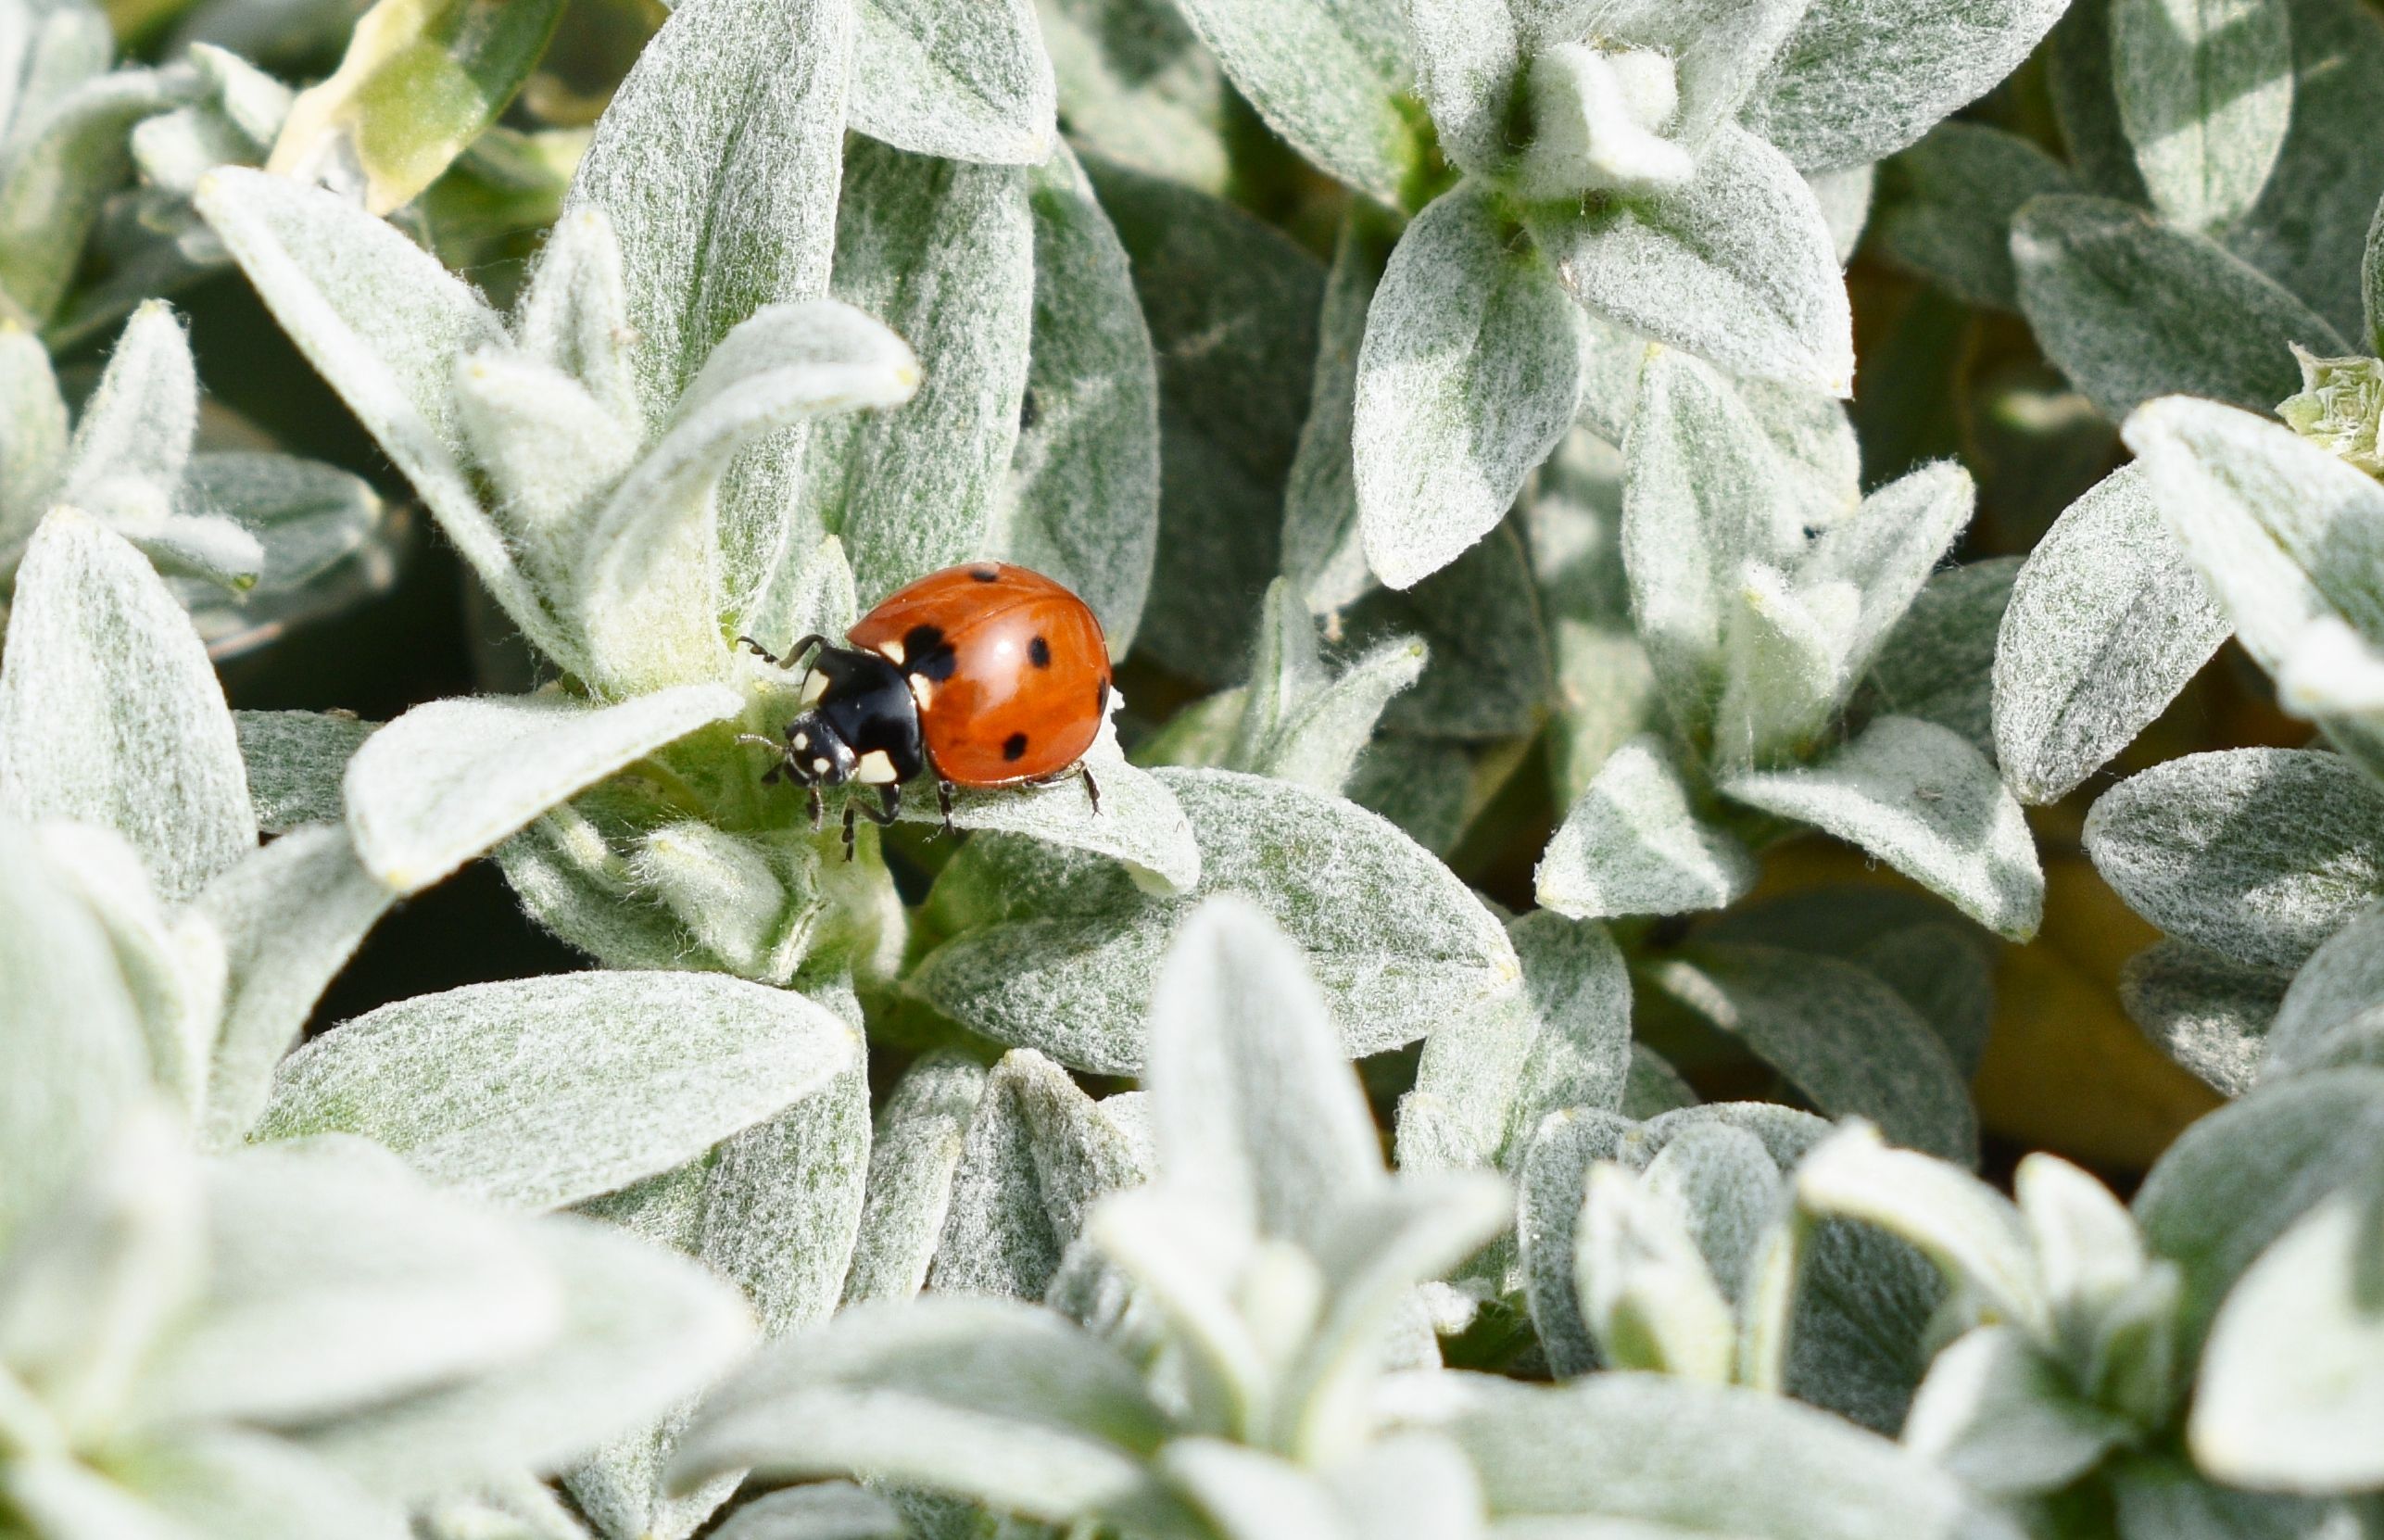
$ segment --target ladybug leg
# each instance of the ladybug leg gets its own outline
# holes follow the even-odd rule
[[[845,862],[851,863],[854,858],[856,844],[856,819],[857,804],[848,801],[844,806],[842,817],[842,842]]]
[[[824,821],[824,805],[820,789],[814,784],[807,788],[811,827],[815,833],[822,828]]]
[[[751,637],[740,634],[736,639],[737,643],[749,649],[769,664],[791,669],[801,661],[807,651],[815,646],[825,648],[827,644],[826,638],[818,634],[808,634],[797,641],[784,657],[772,652]]]
[[[936,783],[941,823],[940,833],[947,837],[955,835],[956,831],[952,820],[952,787],[951,783],[939,777]]]
[[[1101,810],[1101,798],[1097,783],[1089,764],[1080,761],[1077,768],[1084,786],[1093,813],[1098,815]]]
[[[736,742],[759,745],[771,751],[775,761],[771,768],[760,778],[764,785],[775,784],[787,774],[786,747],[781,741],[763,735],[747,732],[737,735]]]

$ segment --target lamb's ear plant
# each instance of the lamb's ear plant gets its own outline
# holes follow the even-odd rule
[[[373,584],[372,568],[386,562],[384,503],[363,480],[333,467],[283,454],[199,448],[200,390],[183,325],[163,303],[150,300],[133,312],[73,426],[45,347],[28,332],[0,330],[0,386],[11,403],[5,482],[0,482],[0,586],[12,589],[34,532],[49,510],[73,509],[111,527],[141,549],[168,578],[213,646],[234,651],[253,643],[260,629],[319,614]]]
[[[1538,1391],[1435,1367],[1417,1283],[1458,1263],[1503,1228],[1505,1184],[1482,1172],[1383,1172],[1373,1125],[1318,990],[1288,940],[1245,905],[1217,900],[1186,922],[1154,998],[1148,1082],[1157,1171],[1149,1184],[1100,1201],[1087,1234],[1134,1287],[1135,1305],[1104,1336],[1028,1306],[938,1295],[860,1308],[767,1353],[709,1399],[678,1458],[681,1481],[743,1465],[780,1478],[851,1474],[965,1498],[998,1513],[1149,1536],[1478,1536],[1508,1521],[1636,1521],[1696,1534],[2017,1534],[1972,1505],[1952,1481],[1875,1437],[1761,1395],[1636,1375]],[[1734,1491],[1697,1477],[1686,1452],[1725,1445],[1763,1450]]]
[[[1870,164],[1984,90],[2024,57],[2061,11],[2057,4],[1855,6],[1823,0],[1734,7],[1416,4],[1341,10],[1308,4],[1255,9],[1195,1],[1181,9],[1233,82],[1284,139],[1354,189],[1414,220],[1375,271],[1348,429],[1355,461],[1356,536],[1381,581],[1404,588],[1445,564],[1498,522],[1533,468],[1552,450],[1587,395],[1608,422],[1627,409],[1630,357],[1647,335],[1736,372],[1839,396],[1851,389],[1852,344],[1836,239],[1814,183]]]
[[[797,679],[735,645],[741,635],[776,652],[809,630],[836,635],[867,600],[934,567],[988,552],[1029,559],[1084,591],[1121,650],[1131,638],[1147,578],[1154,491],[1149,352],[1106,222],[1065,149],[1036,170],[945,163],[843,138],[851,23],[840,6],[711,0],[678,12],[648,48],[597,130],[558,226],[510,325],[393,229],[346,203],[252,173],[225,170],[200,192],[200,206],[297,343],[376,435],[508,616],[561,677],[541,697],[434,703],[373,735],[346,772],[347,817],[366,866],[400,892],[423,888],[501,842],[514,885],[543,923],[615,966],[708,966],[783,985],[804,968],[883,981],[901,938],[890,889],[874,860],[848,874],[801,825],[800,802],[761,785],[773,758],[735,742],[738,731],[775,732],[792,713]],[[1190,883],[1199,857],[1170,797],[1101,748],[1108,807],[1096,817],[1076,788],[960,802],[956,824],[1025,829],[1120,859],[1161,889]],[[1033,430],[1018,426],[1038,367],[1050,372]],[[870,409],[877,413],[802,435],[809,419]],[[914,265],[961,263],[927,290]],[[911,334],[908,344],[853,306],[873,308]]]
[[[1795,1168],[1790,1231],[1801,1243],[1829,1220],[1879,1228],[1906,1239],[1939,1268],[1951,1290],[1932,1326],[1937,1350],[1903,1427],[1902,1441],[2037,1526],[2097,1508],[2114,1514],[2121,1536],[2324,1533],[2331,1525],[2370,1523],[2375,1460],[2339,1434],[2368,1415],[2384,1382],[2373,1303],[2361,1281],[2369,1264],[2346,1248],[2374,1201],[2377,1088],[2369,1069],[2325,1072],[2256,1092],[2189,1131],[2151,1172],[2130,1212],[2087,1173],[2041,1153],[2021,1162],[2012,1200],[1939,1161],[1885,1147],[1868,1126],[1855,1125],[1824,1140]],[[1793,1294],[1808,1275],[1794,1245],[1767,1259],[1768,1280]]]

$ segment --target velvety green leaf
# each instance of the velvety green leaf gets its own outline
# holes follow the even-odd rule
[[[11,818],[0,819],[0,948],[10,987],[0,992],[0,1025],[17,1067],[0,1084],[0,1238],[7,1238],[45,1208],[71,1180],[150,1080],[139,1016],[106,931],[39,853],[32,831]]]
[[[2384,625],[2384,607],[2371,576],[2384,507],[2384,489],[2332,454],[2273,423],[2214,403],[2170,398],[2143,409],[2125,429],[2170,530],[2234,622],[2246,650],[2277,678],[2287,709],[2318,717],[2340,745],[2373,764],[2377,729],[2362,677],[2367,647],[2356,628]]]
[[[905,987],[948,1015],[995,1040],[1036,1048],[1072,1067],[1116,1074],[1139,1068],[1144,1050],[1143,1013],[1167,938],[1193,901],[1218,891],[1238,892],[1269,912],[1306,950],[1348,1052],[1358,1056],[1406,1042],[1509,986],[1517,975],[1510,946],[1472,894],[1404,835],[1352,804],[1284,782],[1214,770],[1159,770],[1154,778],[1179,800],[1202,847],[1201,879],[1183,898],[1138,893],[1124,872],[1047,848],[978,841],[946,869],[931,908],[970,919],[913,970]]]
[[[1095,610],[1116,657],[1130,651],[1147,594],[1157,539],[1160,483],[1156,372],[1151,336],[1136,300],[1127,255],[1074,155],[1062,146],[1029,178],[1028,201],[1034,222],[1035,312],[1019,431],[1006,491],[994,516],[991,550],[1066,583]]]
[[[69,52],[84,55],[84,78],[58,92],[55,98],[20,104],[11,128],[8,161],[0,180],[0,291],[36,322],[48,319],[67,294],[87,238],[107,196],[124,181],[131,168],[126,133],[138,120],[172,107],[189,82],[170,71],[134,68],[106,72],[108,46],[106,26],[97,13],[79,7],[52,22],[43,46],[55,47],[54,61]],[[18,24],[29,32],[40,24],[29,17]],[[80,34],[69,41],[57,36],[66,31]]]
[[[1905,1445],[1984,1493],[2011,1496],[2054,1491],[2083,1474],[2132,1433],[2123,1420],[2080,1400],[2066,1375],[2012,1326],[1990,1326],[1970,1332],[1938,1355],[1917,1395],[1902,1437]]]
[[[264,1436],[218,1428],[127,1451],[120,1461],[119,1479],[157,1510],[171,1518],[181,1534],[251,1537],[255,1540],[307,1540],[310,1536],[335,1533],[360,1540],[404,1540],[410,1534],[401,1509],[282,1443]]]
[[[699,1266],[599,1225],[563,1218],[537,1220],[530,1236],[562,1294],[562,1328],[550,1344],[494,1371],[306,1428],[294,1441],[378,1494],[414,1501],[518,1477],[523,1470],[542,1471],[656,1417],[723,1373],[751,1343],[751,1319],[735,1291],[707,1275]]]
[[[210,883],[194,901],[224,939],[227,983],[208,1074],[203,1135],[209,1143],[226,1147],[240,1141],[268,1103],[274,1067],[298,1038],[319,997],[394,899],[388,889],[361,868],[342,827],[317,824],[293,832],[266,846]]]
[[[1282,1238],[1321,1254],[1339,1208],[1379,1187],[1383,1167],[1372,1121],[1329,1013],[1298,948],[1260,912],[1240,902],[1216,899],[1195,911],[1169,949],[1154,989],[1145,1078],[1153,1089],[1157,1156],[1169,1190],[1186,1194],[1266,1236]]]
[[[1991,757],[1996,753],[1992,724],[1992,673],[1999,629],[2023,564],[2020,558],[2001,556],[1936,571],[1881,647],[1850,704],[1858,715],[1895,714],[1934,723],[1954,732]]]
[[[1976,491],[1969,474],[1958,466],[1942,462],[1923,467],[1872,493],[1848,513],[1821,530],[1809,546],[1797,580],[1807,590],[1839,583],[1852,585],[1861,594],[1843,644],[1846,671],[1857,676],[1868,669],[1898,621],[1907,612],[1929,576],[1971,518]]]
[[[1534,873],[1538,902],[1578,919],[1722,908],[1752,888],[1758,872],[1753,855],[1729,832],[1700,818],[1690,800],[1690,792],[1659,740],[1645,734],[1617,749],[1565,818]]]
[[[957,1055],[938,1054],[920,1060],[903,1074],[877,1117],[864,1204],[843,1296],[847,1306],[915,1294],[924,1285],[945,1224],[972,1120],[983,1100],[988,1077],[979,1066]]]
[[[246,170],[225,166],[201,183],[195,202],[298,348],[332,385],[427,503],[443,528],[517,625],[543,650],[567,667],[577,660],[567,632],[520,571],[498,527],[481,504],[465,467],[453,383],[460,360],[506,341],[502,325],[473,291],[397,231],[333,194]]]
[[[1645,1370],[1712,1383],[1729,1383],[1735,1365],[1737,1328],[1730,1307],[1687,1227],[1686,1217],[1619,1167],[1603,1162],[1589,1168],[1577,1254],[1577,1283],[1584,1318],[1597,1340],[1604,1364],[1616,1370]],[[1767,1181],[1772,1177],[1770,1163],[1758,1145],[1754,1154]]]
[[[907,404],[881,413],[840,419],[814,429],[802,457],[797,496],[819,527],[841,537],[865,604],[918,577],[979,554],[986,544],[1017,438],[1033,318],[1035,237],[1024,170],[930,159],[873,144],[854,143],[846,157],[831,287],[836,296],[900,334],[917,356],[925,382]]]
[[[2030,201],[2013,223],[2012,246],[2022,306],[2047,356],[2113,422],[2152,397],[2182,392],[2264,410],[2293,392],[2297,385],[2288,344],[2297,343],[2315,352],[2342,351],[2335,328],[2264,274],[2204,237],[2157,222],[2141,210],[2109,199],[2048,195]]]
[[[1310,610],[1328,613],[1362,597],[1378,581],[1362,550],[1353,440],[1358,370],[1370,309],[1399,234],[1393,221],[1366,203],[1355,203],[1343,217],[1335,245],[1318,325],[1320,336],[1308,404],[1285,492],[1282,546],[1282,568]]]
[[[692,0],[675,9],[621,83],[574,179],[566,208],[603,209],[619,241],[629,320],[641,340],[633,354],[637,398],[650,432],[661,429],[687,385],[728,331],[764,304],[815,298],[826,290],[837,228],[837,197],[855,22],[851,8],[823,0]],[[754,560],[766,551],[757,511],[724,514],[732,588],[738,587],[739,555]]]
[[[373,735],[349,762],[345,782],[348,828],[366,868],[400,893],[426,888],[519,830],[579,790],[697,728],[734,714],[743,704],[736,692],[720,685],[689,685],[600,708],[554,696],[454,700],[418,707]]]
[[[2184,942],[2164,940],[2128,959],[2120,978],[2121,999],[2131,1018],[2166,1055],[2225,1095],[2238,1095],[2249,1090],[2258,1076],[2289,978],[2274,970],[2248,966]]]
[[[205,1287],[183,1331],[164,1346],[142,1380],[138,1413],[160,1420],[228,1420],[284,1429],[317,1423],[486,1372],[547,1346],[563,1327],[563,1294],[535,1243],[517,1224],[424,1183],[391,1155],[360,1141],[332,1138],[242,1152],[209,1168],[205,1206],[208,1262]]]
[[[2384,1156],[2384,1072],[2354,1067],[2322,1075],[2285,1079],[2257,1090],[2192,1125],[2156,1163],[2134,1200],[2134,1209],[2149,1246],[2182,1270],[2184,1290],[2178,1315],[2179,1361],[2192,1362],[2220,1303],[2258,1256],[2302,1215],[2368,1171]]]
[[[1131,260],[1137,293],[1156,348],[1159,368],[1162,498],[1154,583],[1139,637],[1141,650],[1179,675],[1216,686],[1236,679],[1264,589],[1280,570],[1283,486],[1293,465],[1318,350],[1318,324],[1324,275],[1322,264],[1279,233],[1228,204],[1177,183],[1091,160],[1087,167]]]
[[[1412,169],[1409,128],[1396,97],[1407,82],[1406,32],[1398,8],[1383,0],[1296,0],[1261,11],[1224,0],[1183,0],[1179,7],[1240,91],[1286,141],[1332,175],[1385,202],[1395,203]]]
[[[1812,1211],[1877,1226],[1911,1243],[1946,1274],[1976,1294],[1985,1306],[2040,1341],[2050,1330],[2050,1309],[2020,1213],[2004,1196],[1956,1167],[1913,1151],[1889,1149],[1871,1125],[1857,1122],[1816,1146],[1794,1175],[1798,1204]]]
[[[62,510],[45,519],[18,575],[0,676],[0,806],[19,818],[71,818],[112,829],[134,848],[163,897],[185,899],[255,848],[258,835],[232,721],[211,665],[185,613],[147,562],[120,537],[79,512]]]
[[[742,1505],[713,1533],[718,1540],[912,1540],[913,1534],[891,1504],[876,1493],[851,1483],[830,1482],[780,1490]]]
[[[2384,1330],[2374,1283],[2380,1198],[2373,1177],[2328,1196],[2294,1220],[2236,1282],[2213,1321],[2187,1433],[2196,1463],[2215,1479],[2238,1485],[2317,1492],[2372,1487],[2379,1479],[2379,1459],[2372,1441],[2357,1435],[2384,1413]]]
[[[2188,756],[2131,777],[2102,795],[2087,819],[2086,842],[2098,868],[2129,905],[2173,935],[2242,963],[2275,968],[2296,967],[2327,939],[2384,893],[2384,793],[2342,757],[2315,751],[2249,749]]]
[[[920,1300],[857,1308],[760,1357],[711,1400],[682,1448],[672,1474],[679,1483],[742,1466],[784,1478],[859,1472],[962,1494],[1009,1510],[1056,1521],[1136,1508],[1151,1500],[1144,1464],[1168,1431],[1164,1414],[1146,1398],[1133,1368],[1105,1346],[1047,1311],[1008,1301],[929,1295]]]
[[[924,1281],[939,1293],[988,1294],[1039,1302],[1050,1290],[1095,1200],[1108,1193],[1138,1184],[1150,1175],[1148,1152],[1051,1061],[1028,1049],[1007,1054],[986,1079],[949,1180],[948,1198]]]
[[[1025,836],[1059,848],[1092,852],[1118,862],[1137,888],[1157,895],[1189,891],[1200,879],[1203,862],[1196,831],[1167,785],[1124,761],[1116,748],[1114,726],[1107,726],[1081,763],[1101,789],[1097,809],[1080,776],[1041,785],[979,790],[962,789],[954,793],[952,821],[958,827]],[[940,809],[926,797],[907,802],[902,815],[910,822],[939,823]]]
[[[1503,519],[1526,477],[1570,426],[1580,399],[1585,330],[1554,274],[1533,247],[1512,242],[1495,194],[1469,182],[1445,194],[1412,221],[1393,253],[1370,306],[1356,375],[1353,439],[1359,525],[1368,563],[1391,587],[1406,588],[1446,563]]]
[[[2315,1540],[2331,1529],[2355,1530],[2366,1521],[2359,1497],[2327,1500],[2246,1491],[2213,1483],[2181,1458],[2139,1457],[2114,1463],[2109,1475],[2121,1540]]]
[[[2231,625],[2167,530],[2142,471],[2132,465],[2110,475],[2071,506],[2037,545],[2014,587],[1995,658],[1995,749],[2004,775],[2025,802],[2053,802],[2074,789],[2159,715],[2223,640]]]
[[[2063,10],[2062,0],[1841,0],[1811,6],[1744,117],[1748,126],[1783,149],[1803,170],[1868,163],[1911,144],[1934,124],[1999,82],[2031,52]]]
[[[1588,1168],[1596,1161],[1618,1159],[1630,1145],[1643,1142],[1630,1118],[1610,1111],[1584,1108],[1550,1113],[1530,1134],[1517,1168],[1517,1236],[1521,1257],[1523,1293],[1538,1341],[1553,1372],[1562,1378],[1583,1373],[1598,1365],[1597,1346],[1582,1317],[1576,1282],[1576,1243]]]
[[[1540,204],[1526,210],[1525,224],[1574,297],[1593,312],[1733,371],[1843,395],[1851,389],[1852,366],[1849,310],[1832,238],[1811,193],[1786,158],[1761,138],[1726,124],[1701,154],[1696,176],[1682,187],[1634,198],[1603,200],[1591,208]]]
[[[1910,718],[1888,716],[1873,721],[1858,738],[1809,768],[1737,776],[1721,784],[1723,795],[1777,816],[1802,820],[1861,847],[1950,900],[1966,914],[2012,940],[2024,940],[2034,934],[2042,916],[2044,878],[2024,813],[1991,764],[1974,746],[1945,727]]]
[[[2384,1059],[2384,978],[2377,947],[2379,915],[2374,910],[2361,915],[2321,945],[2291,978],[2267,1031],[2265,1073],[2283,1075],[2348,1064],[2376,1064]],[[2246,1044],[2247,1057],[2256,1062],[2261,1043],[2255,1040]],[[2254,1064],[2246,1063],[2243,1079],[2248,1086]],[[2271,998],[2277,980],[2270,976]]]
[[[1484,1375],[1456,1376],[1439,1398],[1444,1427],[1472,1458],[1492,1510],[1505,1517],[1502,1533],[1526,1515],[1547,1518],[1519,1534],[1595,1534],[1595,1518],[1634,1521],[1608,1534],[1744,1536],[1750,1540],[2017,1540],[2017,1525],[1976,1503],[1954,1478],[1889,1443],[1817,1409],[1743,1388],[1696,1384],[1665,1375],[1601,1374],[1558,1387],[1529,1386]]]
[[[959,159],[1031,165],[1050,155],[1054,139],[1055,90],[1051,61],[1043,54],[1032,0],[1000,0],[993,4],[954,4],[950,0],[863,0],[858,10],[850,106],[853,128],[907,151]]]
[[[2010,229],[2021,207],[2040,194],[2072,193],[2078,189],[2068,170],[2028,140],[1988,125],[1955,120],[1941,123],[1888,165],[1889,185],[1896,195],[1875,224],[1877,249],[1970,304],[2016,310],[2019,301],[2011,252]]]
[[[2110,14],[2113,85],[2121,118],[2154,209],[2184,230],[2205,231],[2229,223],[2255,205],[2283,146],[2293,111],[2293,55],[2288,6],[2283,0],[2243,0],[2228,5],[2173,4],[2168,0],[2114,0]]]
[[[2290,128],[2257,204],[2225,233],[2226,246],[2301,297],[2346,336],[2361,335],[2363,318],[2358,252],[2379,191],[2384,191],[2384,145],[2366,130],[2366,108],[2384,82],[2384,28],[2371,10],[2351,0],[2288,0],[2294,74]]]
[[[155,1101],[135,1102],[120,1095],[109,1099],[118,1120],[96,1140],[73,1142],[64,1154],[84,1157],[81,1168],[44,1193],[38,1164],[19,1197],[48,1198],[12,1233],[5,1298],[0,1298],[0,1338],[10,1358],[12,1405],[33,1439],[57,1445],[128,1420],[127,1407],[140,1397],[144,1374],[182,1336],[209,1266],[197,1167],[170,1110]]]
[[[1229,160],[1223,136],[1229,92],[1220,68],[1169,0],[1045,0],[1038,6],[1044,44],[1057,74],[1059,106],[1076,145],[1116,161],[1214,196],[1223,196]]]
[[[870,1143],[866,1070],[853,1061],[818,1090],[771,1118],[725,1141],[710,1155],[587,1205],[586,1212],[696,1257],[713,1274],[738,1285],[768,1338],[824,1320],[836,1306],[855,1240]],[[564,1483],[578,1506],[607,1534],[634,1534],[661,1540],[692,1534],[734,1493],[735,1481],[724,1479],[675,1498],[665,1491],[662,1477],[691,1409],[682,1407],[656,1425],[614,1440],[565,1472]]]
[[[852,1030],[800,994],[703,974],[591,973],[473,986],[383,1006],[316,1040],[283,1064],[255,1137],[270,1141],[327,1131],[360,1132],[398,1152],[432,1179],[523,1206],[554,1206],[595,1196],[681,1163],[826,1085],[850,1064],[858,1045]]]
[[[1751,1051],[1785,1074],[1831,1117],[1871,1117],[1898,1142],[1966,1163],[1975,1159],[1976,1124],[1964,1081],[1943,1043],[1896,992],[1865,970],[1836,960],[1753,944],[1698,947],[1646,971],[1649,982],[1718,1029],[1740,1038]]]
[[[1342,616],[1345,646],[1372,650],[1419,642],[1430,654],[1416,683],[1392,696],[1381,721],[1390,730],[1428,738],[1503,740],[1536,732],[1551,696],[1548,639],[1527,555],[1516,529],[1502,525],[1408,590],[1377,589],[1350,607]]]
[[[1795,548],[1794,514],[1779,487],[1783,478],[1776,450],[1745,400],[1719,372],[1675,354],[1659,353],[1646,367],[1624,451],[1629,469],[1623,491],[1620,546],[1631,587],[1631,612],[1674,720],[1692,735],[1705,730],[1720,690],[1724,654],[1723,597],[1746,562],[1784,560]]]

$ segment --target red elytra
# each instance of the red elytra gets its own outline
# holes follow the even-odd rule
[[[922,740],[935,775],[957,786],[986,789],[1049,778],[1075,766],[1097,738],[1111,698],[1112,666],[1104,633],[1092,611],[1066,586],[1029,569],[1006,562],[980,562],[938,571],[896,591],[869,612],[846,634],[851,644],[884,656],[906,675],[917,704]]]

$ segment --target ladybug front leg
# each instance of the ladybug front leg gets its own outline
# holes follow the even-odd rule
[[[1096,780],[1088,764],[1080,761],[1077,767],[1088,795],[1092,811],[1097,816],[1101,810],[1101,797]]]
[[[941,819],[940,834],[949,837],[957,834],[952,820],[953,806],[952,783],[940,777],[936,781],[939,803]]]

